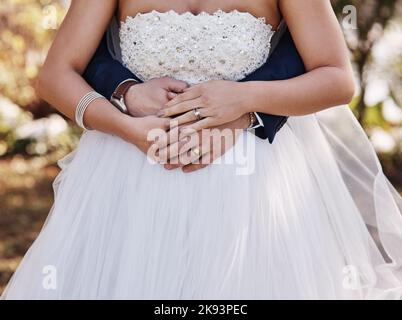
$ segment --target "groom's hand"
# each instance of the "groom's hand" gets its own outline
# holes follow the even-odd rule
[[[152,79],[146,82],[132,86],[125,95],[125,102],[130,115],[134,117],[143,117],[157,114],[165,104],[188,87],[187,83],[167,77]]]
[[[159,159],[168,159],[168,163],[163,166],[168,170],[173,170],[178,168],[182,168],[183,172],[188,173],[202,169],[210,165],[214,161],[223,155],[234,146],[241,132],[250,126],[250,118],[248,114],[246,114],[239,119],[211,129],[208,143],[202,141],[203,135],[201,131],[193,133],[192,137],[180,141],[169,138],[169,144],[165,147],[159,150]],[[200,156],[193,152],[194,148],[200,151]],[[172,136],[177,136],[173,134]]]

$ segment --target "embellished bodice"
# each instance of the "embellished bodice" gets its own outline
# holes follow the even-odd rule
[[[153,11],[127,18],[121,25],[120,32],[120,41],[123,63],[143,81],[160,77],[167,76],[193,84],[211,80],[240,80],[257,69],[264,64],[268,57],[270,48],[270,41],[273,34],[272,27],[265,23],[265,18],[257,18],[249,13],[236,11],[226,12],[219,10],[212,14],[204,12],[196,15],[189,12],[180,14],[174,11],[163,12]]]

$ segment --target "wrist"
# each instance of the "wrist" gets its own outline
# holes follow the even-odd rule
[[[239,82],[238,84],[240,85],[239,90],[241,96],[239,108],[242,114],[246,114],[257,111],[256,110],[255,103],[256,103],[255,94],[255,89],[252,82],[248,81],[250,82]]]
[[[130,87],[126,94],[125,99],[127,105],[128,111],[131,116],[140,118],[153,115],[157,112],[151,107],[153,101],[149,97],[150,94],[154,94],[148,90],[147,91],[148,84],[140,83],[140,84]]]
[[[99,99],[90,104],[86,110],[84,114],[84,122],[89,128],[111,134],[115,135],[119,135],[121,132],[121,124],[128,116],[122,113],[111,105],[107,100],[103,99]]]
[[[133,79],[127,79],[119,84],[116,89],[112,95],[110,100],[113,105],[122,112],[128,114],[129,114],[129,112],[126,103],[126,96],[129,89],[139,84],[140,83]]]
[[[272,85],[274,81],[268,82],[270,81],[251,81],[247,84],[249,96],[248,94],[250,104],[249,105],[248,112],[262,113],[267,114],[275,114],[273,110],[272,111],[273,102],[277,96],[277,93]]]
[[[138,83],[137,85],[133,85],[129,87],[125,95],[125,99],[127,99],[128,96],[130,96],[130,100],[136,101],[141,94],[141,90],[143,89],[143,83]]]
[[[123,117],[119,124],[119,128],[117,129],[118,133],[117,133],[119,137],[125,140],[135,144],[140,138],[140,130],[141,123],[140,119],[136,118],[123,114],[122,113]]]

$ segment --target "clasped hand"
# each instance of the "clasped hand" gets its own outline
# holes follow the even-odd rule
[[[156,156],[156,160],[170,170],[178,168],[182,168],[184,172],[190,172],[198,170],[207,166],[235,145],[241,129],[249,127],[249,116],[243,109],[244,97],[241,89],[240,83],[228,81],[211,81],[190,87],[179,81],[168,78],[152,79],[146,83],[132,87],[132,92],[129,91],[128,107],[131,115],[142,116],[141,129],[142,134],[135,136],[135,144],[145,153],[149,155],[151,150]],[[148,137],[150,130],[159,128],[167,133],[159,136],[156,142],[149,142]],[[208,135],[208,141],[205,141],[204,129],[211,129]],[[193,109],[200,111],[198,117]],[[157,116],[148,116],[157,113]],[[223,139],[225,144],[220,143]],[[156,112],[156,108],[160,109]]]
[[[178,125],[192,124],[184,126],[182,132],[200,131],[201,130],[219,126],[236,120],[246,113],[245,109],[246,101],[242,83],[230,81],[213,80],[184,89],[183,92],[175,97],[167,103],[164,109],[160,110],[157,116],[164,117],[174,117],[173,122]]]

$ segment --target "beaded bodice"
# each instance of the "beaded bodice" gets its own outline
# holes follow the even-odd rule
[[[240,80],[257,69],[264,64],[268,57],[270,48],[270,41],[273,34],[272,27],[266,24],[264,18],[257,18],[249,13],[236,11],[226,12],[219,10],[212,14],[204,12],[196,15],[189,12],[180,14],[172,10],[164,13],[156,11],[142,14],[138,14],[134,17],[129,17],[121,24],[120,37],[123,63],[143,81],[160,77],[167,76],[193,84],[211,80]]]

